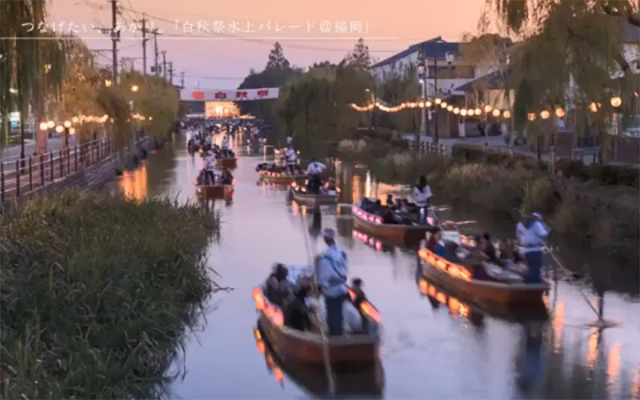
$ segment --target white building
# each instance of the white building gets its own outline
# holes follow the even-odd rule
[[[439,96],[444,97],[448,95],[463,95],[455,89],[475,78],[475,66],[467,64],[460,56],[460,43],[443,41],[440,36],[426,41],[412,45],[405,50],[375,64],[370,68],[373,74],[380,82],[396,74],[403,74],[406,68],[417,67],[421,50],[424,55],[427,74],[427,97],[431,98]],[[451,64],[447,61],[447,54],[453,57]]]

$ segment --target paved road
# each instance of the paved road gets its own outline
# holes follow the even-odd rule
[[[21,148],[20,145],[15,145],[6,148],[2,150],[2,159],[6,161],[13,159],[17,159],[20,155]],[[48,140],[48,150],[56,152],[63,148],[63,137],[53,137]],[[25,155],[29,155],[33,153],[36,149],[36,142],[32,140],[25,140]],[[69,138],[69,145],[74,147],[75,143],[75,137],[71,136]]]

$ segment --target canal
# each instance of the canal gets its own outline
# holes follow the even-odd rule
[[[381,359],[383,374],[358,381],[352,397],[375,397],[375,388],[383,381],[382,397],[396,399],[459,398],[496,399],[549,398],[638,399],[640,384],[640,304],[635,296],[607,291],[603,304],[603,316],[615,326],[603,330],[589,325],[596,321],[596,315],[581,293],[597,308],[598,299],[588,288],[563,281],[556,282],[546,299],[550,318],[545,322],[501,317],[470,306],[419,278],[415,253],[387,246],[354,230],[350,218],[329,207],[322,209],[322,228],[335,228],[340,235],[338,242],[348,252],[350,276],[363,278],[366,294],[381,312],[384,326]],[[275,262],[298,265],[308,263],[310,251],[321,251],[324,245],[309,232],[310,219],[304,208],[288,203],[285,188],[258,185],[255,167],[262,159],[262,154],[251,156],[239,150],[240,156],[235,175],[235,193],[232,203],[217,202],[212,205],[222,215],[221,241],[211,244],[208,253],[212,279],[231,290],[217,292],[211,299],[199,324],[186,334],[183,353],[168,373],[177,375],[169,388],[169,397],[188,399],[292,399],[320,397],[326,386],[326,379],[322,373],[301,376],[273,366],[266,346],[255,338],[256,315],[250,289],[260,284]],[[200,157],[187,154],[183,143],[177,142],[145,160],[137,170],[126,172],[113,188],[138,199],[154,196],[166,196],[182,201],[195,200],[194,180],[201,166]],[[350,176],[339,174],[342,191],[352,191],[354,197],[375,193],[381,195],[392,187],[377,185],[364,173]]]

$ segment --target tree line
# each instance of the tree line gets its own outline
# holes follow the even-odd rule
[[[512,135],[547,136],[554,133],[553,118],[543,122],[539,117],[532,121],[531,114],[548,109],[565,108],[574,130],[579,134],[589,131],[598,132],[601,144],[606,142],[609,127],[616,122],[627,123],[638,111],[637,94],[640,80],[625,57],[624,40],[625,29],[638,29],[638,4],[629,0],[607,0],[595,2],[564,0],[490,0],[479,22],[479,34],[465,35],[459,55],[471,66],[496,73],[513,117],[509,123]],[[342,136],[359,124],[385,126],[402,131],[418,131],[420,123],[420,110],[408,109],[394,113],[360,113],[348,107],[350,103],[366,104],[374,98],[392,105],[420,98],[420,87],[414,65],[388,69],[382,77],[371,74],[370,68],[373,62],[366,45],[361,38],[351,52],[338,63],[325,61],[316,63],[306,70],[292,65],[285,57],[281,45],[277,42],[263,71],[252,73],[241,83],[240,88],[282,87],[278,101],[247,103],[242,110],[274,122],[282,133],[288,135],[321,136],[327,140]],[[622,98],[622,107],[614,107],[610,101],[613,96]],[[488,33],[492,30],[502,34]]]
[[[53,120],[58,124],[83,116],[109,116],[104,126],[119,147],[126,145],[131,138],[134,128],[144,128],[146,132],[155,135],[165,135],[177,120],[179,111],[179,94],[172,84],[160,77],[144,75],[134,70],[121,70],[119,82],[114,82],[111,71],[99,65],[95,56],[81,39],[72,35],[58,35],[51,33],[41,33],[38,29],[26,30],[24,24],[33,21],[42,21],[46,15],[46,1],[36,1],[16,0],[0,2],[0,14],[13,16],[4,19],[0,27],[0,110],[1,121],[0,126],[0,147],[6,146],[10,130],[8,114],[13,111],[20,111],[20,134],[23,143],[29,114],[34,118],[36,131],[40,122]],[[98,122],[86,122],[74,127],[81,142],[92,139],[95,132],[102,129],[103,125]],[[131,114],[139,114],[145,117],[144,121],[131,118]]]

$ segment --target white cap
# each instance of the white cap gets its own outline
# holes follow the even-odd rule
[[[332,229],[328,228],[324,230],[323,233],[324,238],[329,239],[334,239],[335,237],[335,231]]]

